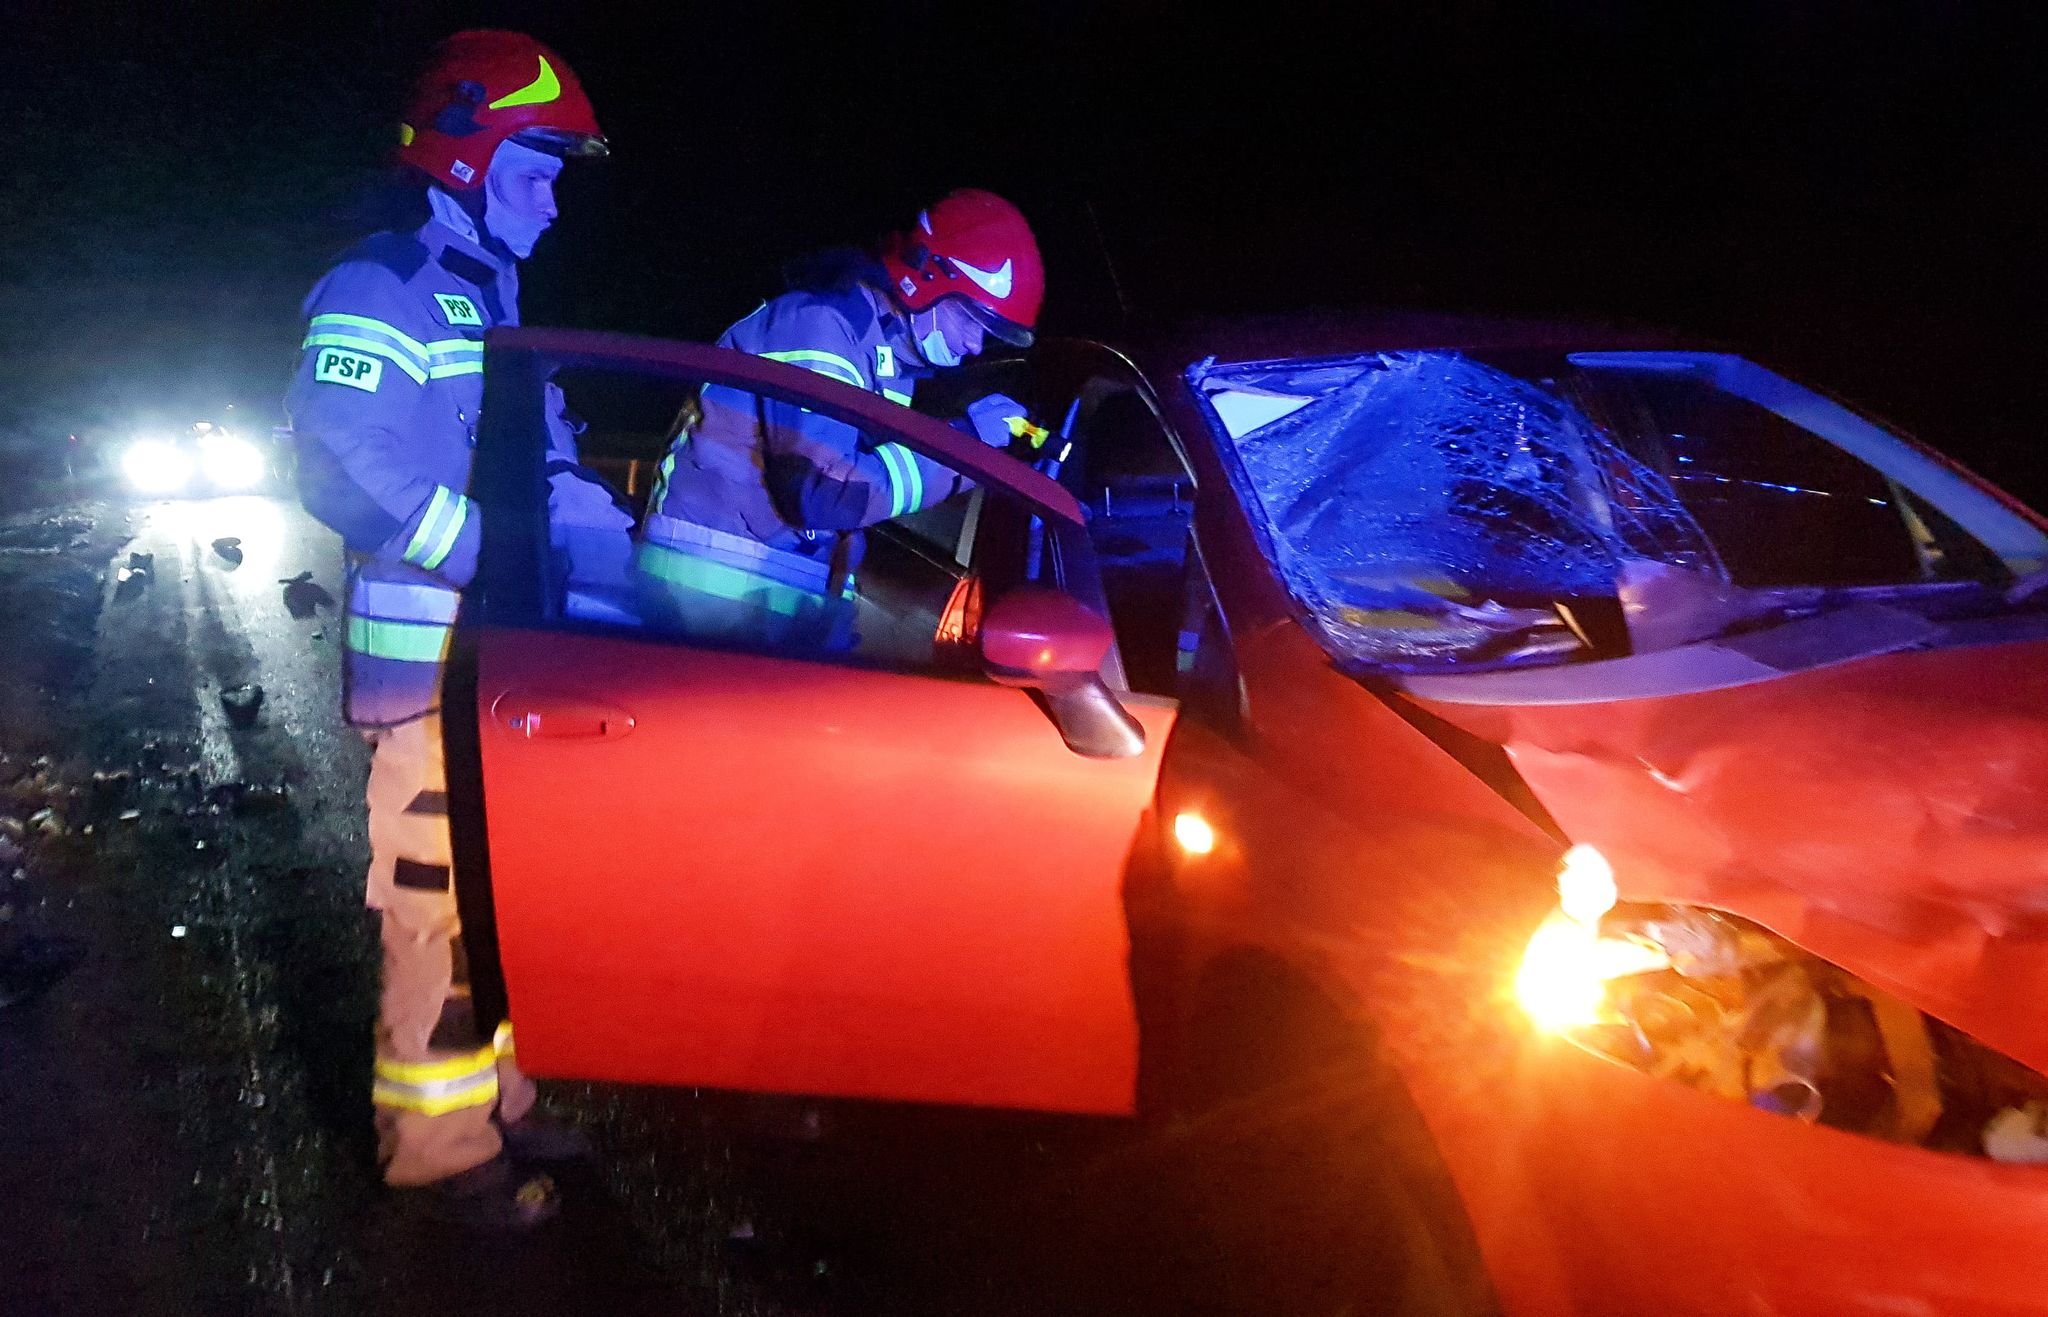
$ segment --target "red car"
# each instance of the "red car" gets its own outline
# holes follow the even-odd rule
[[[517,1002],[522,1064],[546,1076],[1162,1118],[1218,1201],[1258,1201],[1256,1219],[1216,1218],[1217,1248],[1245,1259],[1333,1218],[1264,1304],[1283,1311],[2048,1312],[2048,1133],[2048,1037],[2036,1005],[2048,981],[2048,532],[2040,518],[1923,447],[1740,356],[1554,327],[1330,318],[1201,325],[1135,354],[1057,340],[974,381],[1029,400],[1055,436],[1026,466],[915,412],[796,368],[705,347],[538,329],[494,333],[476,492],[487,511],[483,566],[451,660],[449,730],[460,887],[483,1012]],[[869,533],[850,651],[653,620],[616,544],[547,528],[539,386],[554,371],[594,422],[589,443],[657,454],[679,400],[706,380],[803,404],[972,475],[978,491]]]

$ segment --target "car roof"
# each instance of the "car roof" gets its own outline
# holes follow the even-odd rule
[[[1193,318],[1132,327],[1109,340],[1122,345],[1158,385],[1179,374],[1189,364],[1211,356],[1228,362],[1325,357],[1398,350],[1459,349],[1478,351],[1541,350],[1717,350],[1718,345],[1671,331],[1618,323],[1534,319],[1383,308]]]

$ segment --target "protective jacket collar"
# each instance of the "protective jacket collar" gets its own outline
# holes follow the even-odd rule
[[[501,249],[493,250],[497,245],[482,241],[474,222],[453,198],[435,188],[429,192],[433,215],[416,233],[427,247],[432,259],[439,260],[443,251],[452,249],[461,255],[488,265],[493,273],[501,276],[513,270],[518,262]]]

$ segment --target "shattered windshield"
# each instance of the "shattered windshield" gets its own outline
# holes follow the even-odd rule
[[[1530,664],[1623,654],[1701,637],[1716,617],[1738,615],[1745,598],[1788,587],[1839,589],[2001,579],[2002,561],[1895,479],[1794,419],[1794,408],[1750,399],[1714,375],[1716,357],[1610,360],[1553,353],[1480,357],[1452,351],[1407,351],[1320,360],[1198,365],[1187,372],[1236,464],[1235,480],[1286,583],[1332,651],[1364,664],[1407,670]]]

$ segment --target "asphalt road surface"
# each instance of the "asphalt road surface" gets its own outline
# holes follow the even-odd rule
[[[362,907],[364,746],[337,717],[340,614],[331,603],[293,614],[280,581],[304,573],[339,597],[339,546],[287,499],[248,498],[48,509],[0,521],[0,823],[21,823],[26,869],[7,889],[10,927],[83,938],[84,962],[40,1000],[0,1010],[0,1313],[659,1313],[670,1314],[1182,1312],[1220,1304],[1204,1270],[1233,1267],[1160,1201],[1142,1138],[1120,1124],[843,1104],[808,1109],[718,1095],[544,1083],[544,1102],[596,1136],[597,1165],[564,1178],[564,1218],[518,1241],[468,1239],[424,1219],[376,1181],[367,1094],[374,983],[374,923]],[[259,686],[264,698],[247,728],[230,718],[223,693]]]

